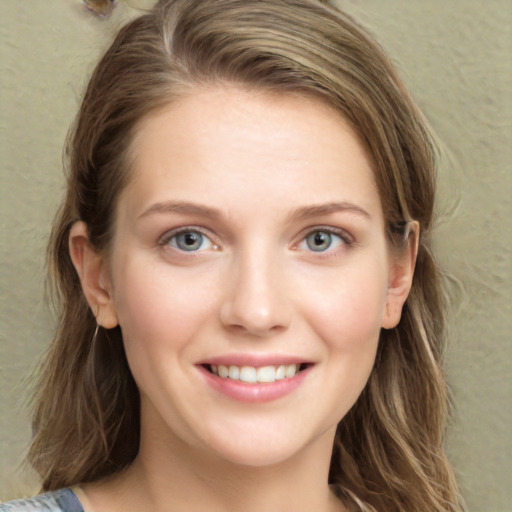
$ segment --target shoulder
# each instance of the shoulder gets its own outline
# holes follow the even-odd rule
[[[71,489],[66,488],[46,493],[32,498],[15,500],[4,503],[0,503],[0,512],[84,512],[82,505]]]

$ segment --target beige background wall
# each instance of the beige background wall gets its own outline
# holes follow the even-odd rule
[[[457,284],[452,287],[457,306],[452,319],[452,337],[447,367],[456,403],[456,413],[448,447],[458,471],[469,509],[474,512],[512,511],[512,340],[511,233],[512,159],[512,2],[506,0],[342,0],[338,2],[373,31],[393,58],[444,147],[441,177],[441,209],[443,213],[436,239],[440,259]],[[1,73],[0,170],[1,188],[0,339],[0,498],[8,498],[34,488],[29,477],[16,471],[29,437],[29,421],[23,410],[26,377],[49,340],[53,325],[43,297],[44,249],[50,222],[63,188],[60,159],[62,144],[93,63],[117,26],[133,12],[123,0],[110,20],[100,20],[85,12],[78,0],[0,0]]]

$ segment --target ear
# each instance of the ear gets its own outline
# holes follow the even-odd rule
[[[98,324],[107,329],[113,328],[118,325],[118,320],[112,300],[111,286],[104,257],[96,252],[89,240],[87,225],[81,221],[76,221],[71,228],[69,238],[69,249],[72,262],[78,274],[85,297],[95,317]]]
[[[419,224],[415,221],[410,221],[408,225],[407,241],[405,247],[397,251],[393,251],[390,262],[389,278],[385,309],[382,321],[382,328],[389,329],[396,327],[400,320],[403,306],[411,289],[418,248],[419,234]]]

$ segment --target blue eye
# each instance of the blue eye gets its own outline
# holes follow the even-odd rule
[[[166,242],[171,246],[185,252],[191,252],[202,251],[211,248],[213,245],[210,239],[199,231],[191,230],[182,231],[168,238]]]
[[[315,252],[324,252],[330,249],[332,249],[342,244],[342,243],[346,243],[341,236],[331,232],[323,230],[317,230],[310,233],[305,239],[305,243],[308,249]]]

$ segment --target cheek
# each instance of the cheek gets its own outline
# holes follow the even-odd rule
[[[184,349],[196,331],[204,325],[206,318],[212,314],[215,298],[211,288],[203,285],[200,275],[191,280],[190,273],[172,271],[164,265],[146,263],[142,267],[149,270],[141,271],[141,264],[126,264],[116,277],[115,304],[127,352],[132,351],[145,352],[147,357],[153,354],[158,357],[161,350],[175,352]]]
[[[308,315],[307,319],[310,326],[314,329],[316,337],[322,341],[324,352],[324,370],[325,377],[321,385],[321,392],[325,397],[330,422],[333,426],[344,417],[357,400],[365,386],[373,368],[377,351],[387,288],[386,274],[368,269],[368,272],[353,272],[332,276],[330,280],[324,282],[324,290],[310,295],[309,307],[303,303],[304,315]]]
[[[385,304],[387,288],[387,280],[385,272],[381,272],[379,267],[368,266],[366,271],[359,270],[340,273],[324,280],[322,287],[316,286],[314,292],[309,288],[307,304],[303,304],[303,310],[309,318],[309,322],[314,328],[318,336],[323,339],[329,350],[339,350],[345,353],[351,353],[364,352],[367,348],[373,351],[376,347],[381,327]]]
[[[174,394],[176,389],[185,386],[187,366],[182,363],[194,359],[194,339],[198,332],[210,323],[208,319],[212,317],[214,298],[210,290],[202,285],[203,280],[187,278],[163,265],[146,261],[145,265],[127,264],[116,274],[115,305],[122,333],[126,355],[130,369],[140,391],[153,399],[168,402],[169,397],[174,397],[170,402],[179,401],[179,397]],[[169,373],[173,373],[173,379],[169,380]]]

